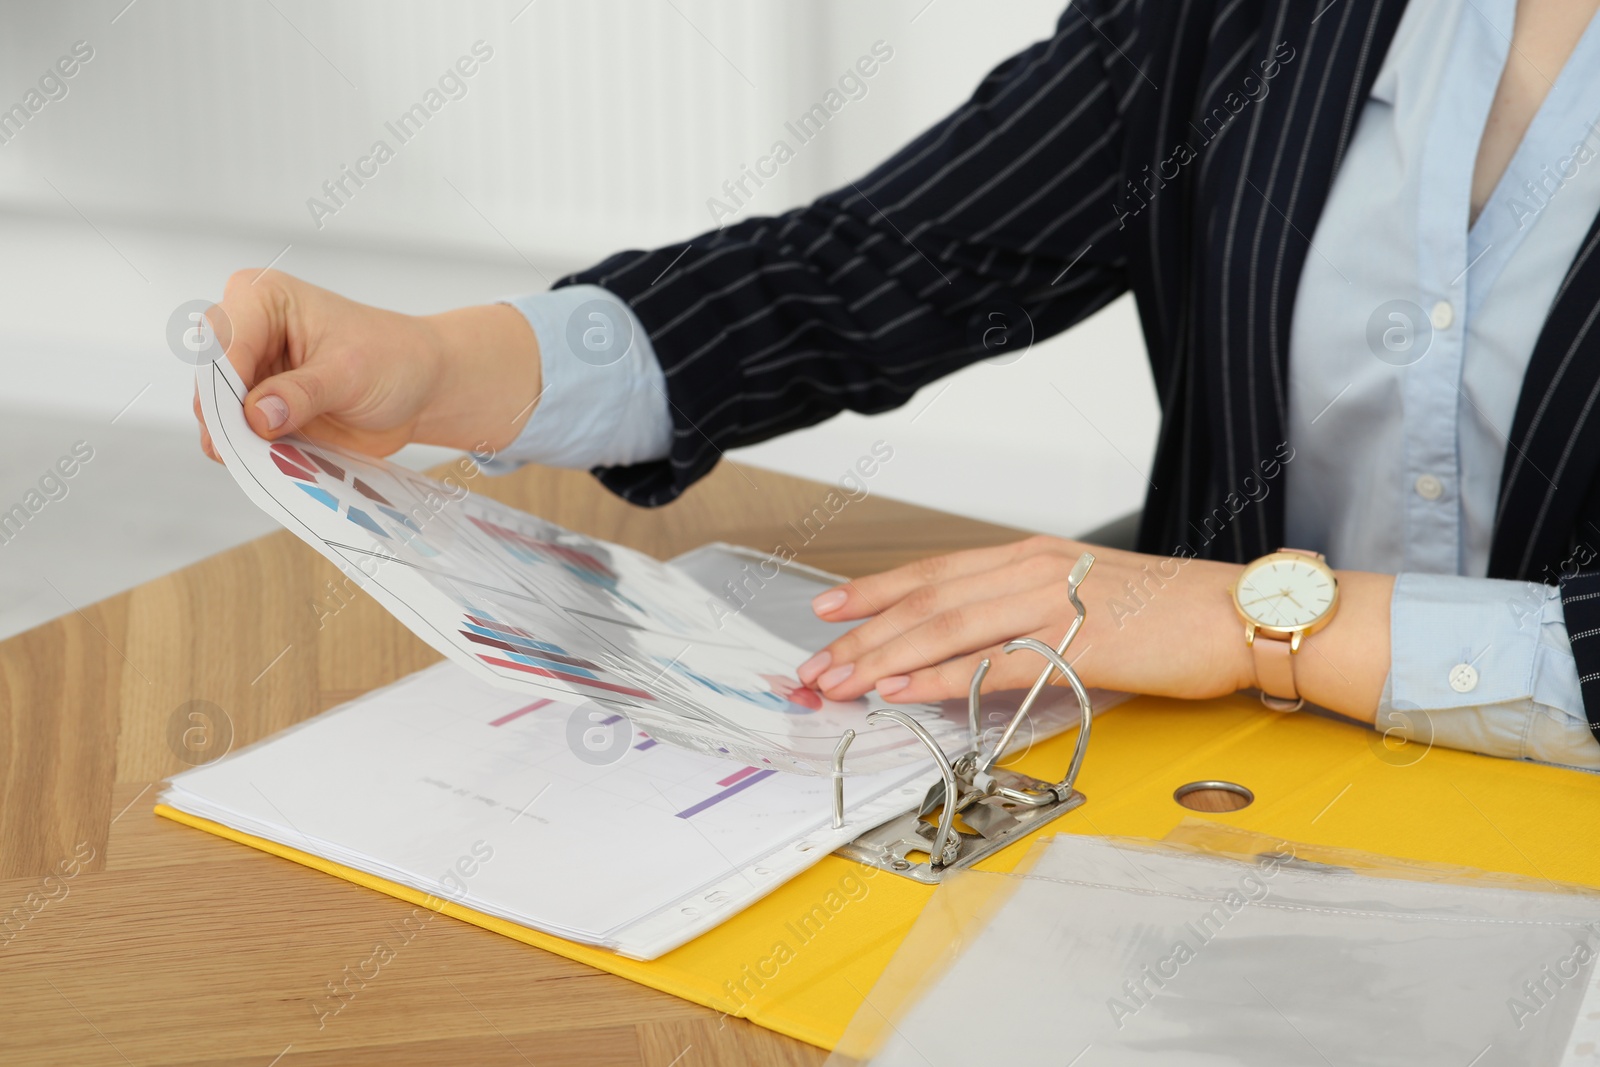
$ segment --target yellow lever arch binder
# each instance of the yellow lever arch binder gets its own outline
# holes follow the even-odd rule
[[[1576,771],[1394,741],[1365,727],[1302,713],[1266,712],[1253,697],[1237,696],[1201,703],[1140,697],[1097,716],[1092,751],[1078,782],[1088,801],[1040,831],[1160,838],[1193,812],[1173,800],[1175,789],[1198,780],[1225,780],[1247,786],[1256,799],[1239,811],[1207,817],[1240,827],[1293,840],[1600,887],[1600,850],[1589,845],[1600,820],[1600,777]],[[640,962],[567,941],[435,899],[441,913],[831,1050],[933,892],[932,887],[831,855],[726,923],[654,961]],[[156,813],[417,905],[427,905],[425,894],[161,805]],[[1076,736],[1068,733],[1037,745],[1015,766],[1048,779],[1070,760]],[[1018,862],[1038,833],[979,863],[980,869],[1006,871]]]

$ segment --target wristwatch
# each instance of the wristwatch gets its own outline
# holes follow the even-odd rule
[[[1317,632],[1330,622],[1338,610],[1338,581],[1321,554],[1303,550],[1283,549],[1259,558],[1246,565],[1231,589],[1235,609],[1245,624],[1245,638],[1254,655],[1256,675],[1263,703],[1274,710],[1295,711],[1303,705],[1294,677],[1294,660],[1304,637]]]

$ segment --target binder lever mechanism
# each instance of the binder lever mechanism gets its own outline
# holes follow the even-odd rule
[[[1077,614],[1056,649],[1033,638],[1020,638],[1003,645],[1004,652],[1032,651],[1047,660],[1046,664],[992,747],[984,745],[980,691],[992,662],[985,658],[975,672],[968,693],[968,748],[952,761],[922,724],[900,709],[879,709],[869,714],[868,722],[891,721],[911,731],[927,749],[942,777],[930,788],[920,808],[881,825],[837,850],[838,855],[928,884],[937,884],[947,871],[969,866],[1083,804],[1086,798],[1075,787],[1090,735],[1093,710],[1087,689],[1064,655],[1084,623],[1086,611],[1077,591],[1096,560],[1091,553],[1081,554],[1068,578],[1068,599]],[[1067,680],[1079,704],[1081,722],[1073,756],[1063,779],[1053,784],[997,766],[1041,692],[1057,672]],[[844,826],[844,759],[857,733],[848,729],[841,737],[833,756],[833,826]],[[924,818],[939,811],[937,825]]]

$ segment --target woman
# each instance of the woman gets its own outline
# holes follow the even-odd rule
[[[1364,721],[1487,753],[1600,769],[1600,646],[1600,582],[1581,572],[1599,535],[1600,360],[1591,328],[1600,310],[1600,167],[1587,167],[1600,143],[1600,37],[1593,0],[1081,0],[1065,12],[1054,36],[999,66],[965,105],[859,181],[778,218],[756,218],[657,251],[621,253],[535,297],[417,319],[361,306],[278,273],[240,272],[224,296],[252,427],[268,438],[296,429],[381,455],[412,440],[465,448],[488,441],[502,470],[520,460],[587,467],[632,502],[662,504],[709,470],[723,452],[849,410],[885,411],[933,379],[983,357],[990,323],[1028,321],[1039,336],[1062,331],[1130,288],[1137,296],[1164,418],[1136,553],[1101,549],[1092,581],[1123,609],[1091,613],[1077,665],[1091,685],[1201,698],[1257,687],[1272,707],[1311,702]],[[1022,633],[1055,643],[1071,616],[1064,583],[1081,543],[1039,536],[1017,544],[932,559],[824,592],[813,605],[821,617],[862,623],[798,668],[800,679],[833,699],[935,700],[964,693],[976,661]],[[1017,687],[1032,667],[998,656],[989,688]]]

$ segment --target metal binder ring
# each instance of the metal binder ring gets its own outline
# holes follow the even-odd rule
[[[841,737],[834,752],[832,770],[833,794],[833,829],[841,829],[844,824],[844,772],[843,767],[845,755],[857,735],[855,729],[847,729]]]
[[[841,854],[879,869],[895,871],[925,884],[937,884],[945,871],[978,862],[1038,827],[1079,807],[1086,799],[1075,788],[1089,741],[1093,710],[1088,691],[1064,653],[1081,629],[1087,613],[1077,589],[1095,562],[1093,554],[1081,554],[1068,578],[1068,598],[1077,613],[1057,649],[1033,638],[1019,638],[1002,646],[1006,655],[1024,649],[1040,654],[1047,662],[992,749],[986,752],[982,735],[981,690],[993,662],[983,658],[970,681],[968,695],[968,748],[952,762],[922,724],[897,708],[870,711],[866,721],[893,720],[913,732],[939,767],[942,781],[929,790],[921,805],[867,832],[840,850]],[[1016,771],[990,770],[1004,752],[1038,696],[1058,670],[1077,697],[1082,720],[1067,776],[1053,784]],[[844,826],[843,774],[845,757],[857,733],[846,729],[835,748],[833,762],[833,826],[838,829]],[[935,807],[942,808],[937,831],[930,845],[926,815]],[[955,816],[960,811],[968,822],[962,831],[955,830]],[[928,862],[912,862],[910,856],[927,849]]]
[[[1092,705],[1086,689],[1076,672],[1060,653],[1034,638],[1025,637],[1014,640],[1003,646],[1007,653],[1023,649],[1033,651],[1045,657],[1067,680],[1079,702],[1081,717],[1080,731],[1066,777],[1055,787],[1061,794],[1060,799],[1071,792],[1084,760],[1092,723]],[[1039,799],[1017,791],[1000,788],[998,792],[1010,799],[1026,803],[1038,803]]]
[[[1033,683],[993,750],[978,762],[979,773],[988,774],[1013,739],[1018,728],[1049,681],[1053,666],[1047,666]],[[1080,555],[1068,577],[1068,598],[1076,613],[1074,618],[1057,649],[1050,650],[1063,657],[1086,619],[1086,609],[1078,594],[1078,589],[1096,561],[1092,553],[1086,552]],[[1080,703],[1086,704],[1086,697],[1080,696]]]
[[[910,730],[929,751],[939,767],[943,780],[945,800],[936,837],[930,850],[930,863],[936,868],[944,866],[955,857],[958,841],[952,840],[956,810],[960,798],[955,771],[937,742],[923,725],[899,709],[878,709],[869,713],[866,720],[870,723],[886,718]],[[833,764],[834,798],[834,828],[842,828],[844,815],[843,786],[843,769],[844,757],[856,735],[854,730],[846,730],[835,750]]]
[[[980,751],[982,745],[981,728],[980,695],[981,687],[992,665],[990,658],[985,658],[980,663],[974,674],[969,687],[968,701],[969,721],[969,749],[973,752]]]

